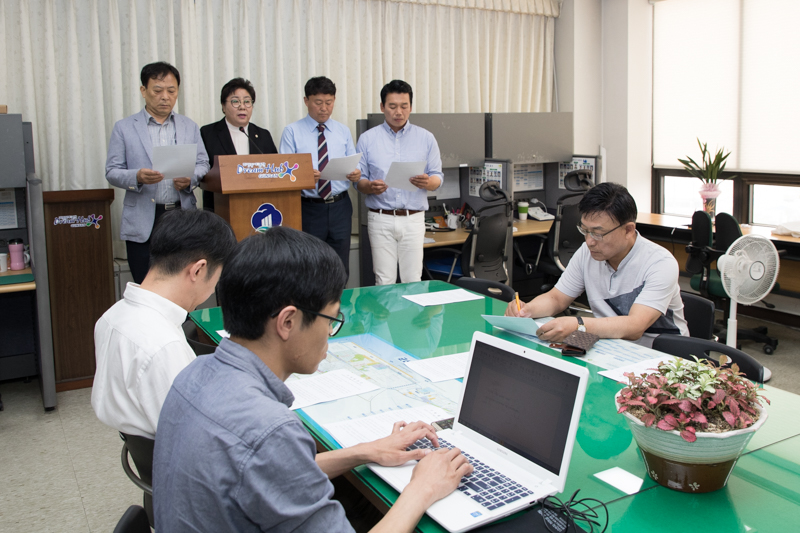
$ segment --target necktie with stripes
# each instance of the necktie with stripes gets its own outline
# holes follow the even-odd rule
[[[319,132],[318,137],[318,170],[321,172],[327,164],[328,158],[327,144],[324,132],[325,128],[324,124],[320,123],[317,128]],[[331,196],[332,188],[330,180],[325,180],[319,179],[317,186],[318,193],[321,199],[327,199]]]

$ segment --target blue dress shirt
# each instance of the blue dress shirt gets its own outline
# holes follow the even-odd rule
[[[386,122],[367,131],[360,137],[357,146],[357,151],[363,154],[359,165],[363,179],[376,180],[384,180],[392,161],[402,162],[427,161],[424,173],[440,177],[440,188],[443,181],[442,165],[438,144],[433,134],[423,128],[412,125],[409,120],[401,130],[395,133]],[[368,208],[389,210],[402,209],[424,211],[428,209],[427,191],[420,188],[412,192],[390,187],[381,195],[367,194],[364,202]]]
[[[312,158],[313,168],[318,169],[318,123],[308,115],[302,119],[286,126],[282,134],[279,150],[281,154],[310,153]],[[328,159],[339,158],[355,154],[356,151],[350,130],[345,125],[334,120],[330,119],[324,123],[328,152]],[[331,182],[332,194],[337,195],[348,190],[350,181],[340,181],[336,180]],[[320,198],[316,189],[303,190],[302,193],[304,197]]]
[[[212,531],[216,533],[273,531],[349,533],[353,531],[340,504],[332,499],[333,485],[315,462],[316,447],[314,441],[295,413],[289,410],[294,398],[287,386],[252,351],[224,338],[214,354],[197,358],[176,377],[160,413],[154,456],[153,474],[155,523],[158,531],[179,532]]]

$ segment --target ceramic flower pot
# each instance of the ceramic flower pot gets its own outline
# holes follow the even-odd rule
[[[642,421],[627,412],[622,412],[640,449],[649,475],[656,482],[668,488],[683,492],[697,493],[712,492],[725,486],[738,458],[754,434],[765,422],[768,416],[763,408],[755,406],[760,413],[758,421],[748,428],[721,433],[696,432],[697,440],[693,443],[686,442],[677,431],[662,431],[654,426],[646,427]],[[618,400],[616,404],[619,410]]]

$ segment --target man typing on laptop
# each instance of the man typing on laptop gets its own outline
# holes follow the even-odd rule
[[[391,436],[341,450],[316,454],[315,443],[296,415],[289,410],[294,398],[284,382],[292,373],[312,374],[327,354],[327,338],[336,333],[344,321],[339,302],[347,279],[343,265],[333,250],[319,239],[288,228],[276,227],[238,243],[217,286],[226,329],[231,339],[223,339],[215,354],[196,359],[176,378],[161,411],[154,457],[154,492],[156,528],[165,531],[310,531],[353,531],[340,504],[334,500],[331,479],[359,465],[372,462],[389,467],[419,459],[407,488],[373,531],[411,532],[429,505],[450,494],[473,469],[458,449],[406,450],[419,439],[427,438],[436,446],[440,445],[432,426],[421,422],[395,424]]]

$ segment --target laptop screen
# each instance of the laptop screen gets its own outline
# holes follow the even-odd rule
[[[484,343],[476,341],[458,422],[558,476],[561,466],[580,380],[579,377]]]

